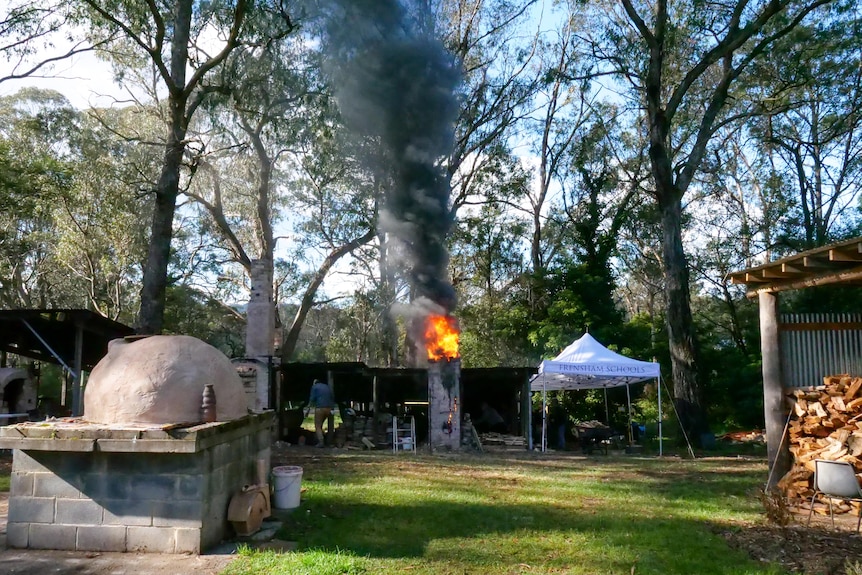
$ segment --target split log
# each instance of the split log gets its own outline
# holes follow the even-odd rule
[[[847,388],[844,394],[843,398],[848,401],[856,398],[858,393],[862,387],[862,377],[855,377]]]
[[[830,397],[830,402],[829,407],[831,411],[842,413],[846,411],[846,406],[844,402],[843,395],[838,395]]]

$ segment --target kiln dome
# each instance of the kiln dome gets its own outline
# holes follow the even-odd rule
[[[233,366],[225,355],[214,347],[194,337],[181,335],[157,335],[131,341],[122,339],[114,340],[109,343],[107,354],[92,370],[84,391],[84,420],[105,424],[152,424],[189,423],[202,421],[201,407],[204,384],[212,384],[215,391],[218,422],[244,417],[248,412],[243,386]]]

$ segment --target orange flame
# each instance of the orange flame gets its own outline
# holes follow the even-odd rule
[[[429,360],[435,360],[450,359],[459,357],[459,337],[460,333],[457,321],[455,317],[448,315],[432,315],[428,317],[425,333],[426,348]]]

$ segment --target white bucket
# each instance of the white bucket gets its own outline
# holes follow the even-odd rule
[[[281,466],[272,468],[273,484],[273,495],[274,507],[278,509],[293,509],[300,506],[301,480],[303,471],[302,467],[294,466]]]

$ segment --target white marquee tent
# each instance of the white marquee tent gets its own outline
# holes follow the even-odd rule
[[[605,389],[625,385],[627,387],[631,384],[651,379],[658,379],[659,439],[660,443],[659,448],[661,455],[661,396],[660,367],[658,363],[642,361],[629,358],[609,350],[587,333],[571,344],[552,360],[545,360],[540,364],[538,373],[531,381],[531,391],[543,393],[542,451],[545,450],[547,433],[545,417],[546,407],[546,391],[553,390]]]

